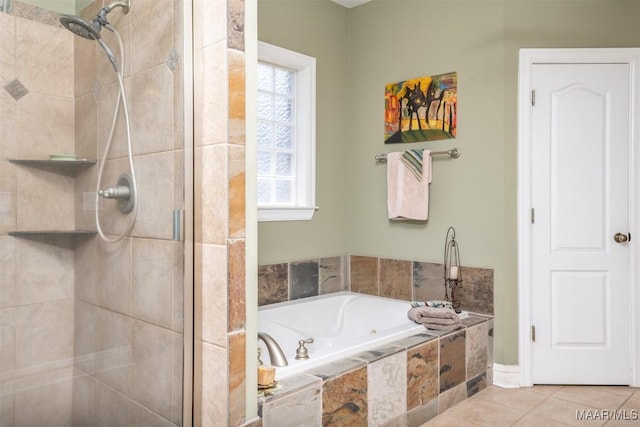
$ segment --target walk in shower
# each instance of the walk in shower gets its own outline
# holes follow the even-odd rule
[[[183,220],[185,205],[184,129],[183,2],[149,0],[76,2],[77,10],[51,11],[17,0],[0,0],[0,426],[70,426],[183,425],[183,408],[185,332],[189,334],[190,313],[184,314],[185,286],[185,242]],[[120,178],[125,173],[133,177],[130,198],[137,203],[127,212],[121,200],[98,197],[98,187],[108,196],[126,185]],[[126,97],[129,117],[123,108]],[[121,44],[112,28],[122,36]]]

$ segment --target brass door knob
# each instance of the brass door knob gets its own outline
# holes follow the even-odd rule
[[[618,243],[625,243],[629,241],[630,240],[630,236],[626,234],[622,233],[616,233],[614,236],[614,241]]]

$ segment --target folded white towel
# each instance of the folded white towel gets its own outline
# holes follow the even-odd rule
[[[402,160],[403,152],[394,152],[387,154],[387,182],[388,204],[388,218],[394,220],[428,220],[429,198],[429,185],[431,181],[431,161],[430,150],[423,150],[422,156],[423,160],[422,165],[422,179],[419,179],[411,168],[407,167]]]

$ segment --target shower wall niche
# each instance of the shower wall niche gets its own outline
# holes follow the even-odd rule
[[[182,425],[183,280],[183,242],[173,240],[172,210],[183,208],[183,185],[182,1],[133,0],[129,15],[114,12],[108,17],[124,38],[126,64],[125,85],[130,103],[134,157],[140,190],[138,219],[131,235],[118,244],[103,243],[95,234],[55,233],[25,234],[20,231],[95,230],[95,193],[97,166],[89,162],[78,167],[8,161],[46,159],[54,153],[74,153],[80,158],[100,161],[118,94],[114,70],[94,42],[78,38],[58,25],[58,15],[13,1],[9,12],[0,12],[0,139],[0,425],[68,426],[73,425]],[[113,185],[126,166],[122,121],[120,116],[114,148],[105,168],[104,185]],[[99,208],[107,231],[116,233],[127,221],[108,201]],[[93,16],[104,3],[98,0],[81,12],[84,17]],[[117,44],[110,34],[103,35],[116,52]]]

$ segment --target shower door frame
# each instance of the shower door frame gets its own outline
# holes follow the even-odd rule
[[[182,426],[193,426],[193,394],[194,372],[193,354],[194,338],[194,132],[193,128],[194,106],[194,90],[193,81],[194,77],[193,54],[193,0],[183,0],[183,26],[182,30],[183,54],[183,135],[184,139],[183,148],[183,191],[184,197],[182,214],[183,242],[183,298],[184,302],[183,313],[183,393]]]

